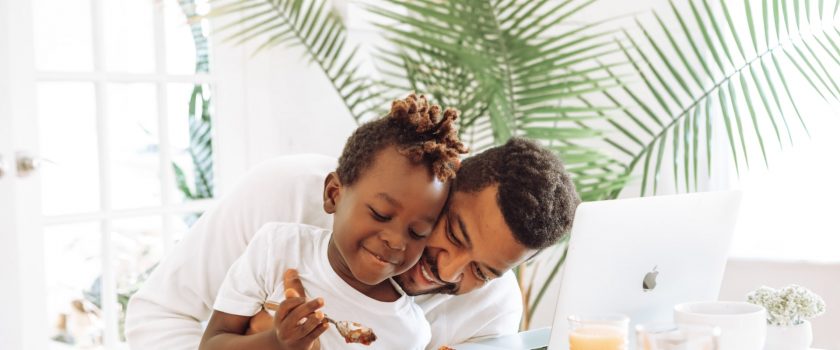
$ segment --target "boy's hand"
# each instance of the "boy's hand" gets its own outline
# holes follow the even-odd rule
[[[288,349],[315,350],[319,349],[318,337],[328,329],[329,325],[320,309],[324,303],[320,297],[306,302],[303,291],[303,287],[296,270],[290,269],[284,274],[285,300],[280,303],[274,318],[274,328],[276,338],[282,349]]]
[[[277,311],[279,307],[279,304],[273,303],[269,303],[260,311],[249,320],[249,325],[246,331],[246,335],[254,334],[273,329],[274,325],[274,319],[268,310]],[[290,269],[285,271],[284,276],[284,288],[289,289],[293,289],[298,292],[299,295],[305,295],[304,289],[302,283],[295,269]]]

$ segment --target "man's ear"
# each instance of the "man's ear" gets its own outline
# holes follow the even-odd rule
[[[336,209],[336,204],[339,198],[342,187],[340,180],[336,172],[331,172],[326,176],[324,184],[323,199],[323,207],[326,213],[330,214],[334,214]]]

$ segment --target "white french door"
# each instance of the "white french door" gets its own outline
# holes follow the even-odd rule
[[[177,0],[0,0],[0,195],[0,342],[2,349],[125,348],[122,322],[127,299],[188,227],[191,220],[214,202],[212,198],[190,199],[176,183],[175,163],[183,170],[189,188],[197,192],[193,180],[204,175],[193,162],[195,137],[188,128],[190,99],[197,84],[205,87],[205,98],[213,91],[213,75],[195,72],[194,30],[185,19],[182,4],[203,1]]]

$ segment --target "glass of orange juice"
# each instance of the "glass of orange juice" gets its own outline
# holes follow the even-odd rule
[[[569,340],[570,350],[627,350],[629,319],[627,316],[619,314],[608,314],[606,315],[573,315],[568,318],[570,324],[569,333]]]

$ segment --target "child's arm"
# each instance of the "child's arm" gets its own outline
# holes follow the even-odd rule
[[[289,289],[285,292],[286,299],[280,304],[275,316],[273,329],[249,335],[244,335],[251,317],[234,315],[218,311],[214,311],[206,329],[199,350],[229,349],[313,350],[318,348],[316,340],[328,327],[328,323],[324,319],[323,313],[317,310],[323,306],[323,300],[319,298],[307,302],[295,290]]]
[[[281,349],[276,337],[272,331],[268,331],[247,335],[243,335],[248,324],[250,317],[230,314],[214,310],[208,324],[201,341],[199,350],[226,349],[277,349]]]

